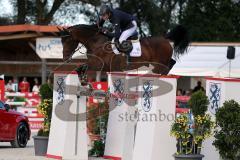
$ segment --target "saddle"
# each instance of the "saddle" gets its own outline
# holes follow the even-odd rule
[[[132,41],[133,40],[138,40],[138,32],[136,30],[135,33],[126,40],[128,40]]]

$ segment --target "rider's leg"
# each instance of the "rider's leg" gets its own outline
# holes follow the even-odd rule
[[[135,33],[137,29],[137,22],[136,21],[132,21],[133,27],[130,28],[122,32],[122,33],[119,39],[120,44]]]
[[[121,50],[125,50],[127,52],[124,52],[128,55],[127,58],[127,63],[131,62],[130,61],[130,59],[129,54],[131,53],[126,53],[129,51],[127,51],[128,49],[122,45],[124,41],[125,41],[136,32],[137,28],[137,23],[136,21],[132,21],[133,27],[130,28],[122,32],[122,33],[119,39],[119,47]]]

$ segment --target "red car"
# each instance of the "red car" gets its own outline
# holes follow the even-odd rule
[[[12,110],[10,110],[10,106],[8,104],[4,104],[4,103],[0,101],[0,142],[10,142],[13,148],[22,148],[26,147],[27,143],[30,138],[31,133],[27,117],[20,113]]]

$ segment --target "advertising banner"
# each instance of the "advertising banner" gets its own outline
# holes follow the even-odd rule
[[[62,59],[63,57],[63,48],[61,40],[61,38],[37,38],[36,43],[36,51],[39,57],[43,59]],[[86,48],[80,44],[79,43],[80,49],[73,55],[73,59],[85,59],[87,58],[85,52],[86,54]]]

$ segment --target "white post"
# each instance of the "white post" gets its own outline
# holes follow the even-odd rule
[[[129,78],[124,74],[118,74],[110,73],[108,76],[108,82],[111,95],[109,101],[109,106],[110,110],[108,122],[106,139],[104,157],[106,158],[118,160],[122,159],[123,160],[131,160],[133,151],[135,128],[135,123],[134,116],[132,120],[130,119],[126,119],[126,115],[134,115],[136,108],[133,106],[136,105],[136,99],[129,99],[125,97],[121,97],[127,95],[129,90],[128,88],[129,86],[128,80],[129,82]],[[118,98],[113,95],[119,96]],[[135,90],[136,92],[136,87]]]
[[[100,82],[101,80],[101,71],[96,71],[96,82]]]
[[[170,136],[170,131],[171,125],[175,118],[176,96],[176,77],[162,77],[154,75],[149,75],[145,77],[139,77],[139,89],[140,95],[138,103],[139,116],[137,124],[135,142],[133,156],[133,160],[170,160],[174,159],[172,155],[176,152],[176,139]]]
[[[41,76],[42,80],[42,84],[46,83],[47,71],[47,66],[46,59],[42,59],[42,64],[41,68],[42,78]]]
[[[48,147],[47,156],[48,158],[65,159],[80,160],[84,160],[88,159],[87,140],[86,110],[86,96],[80,96],[77,98],[78,89],[80,85],[78,77],[76,73],[55,73],[54,76],[53,109],[52,113],[52,117],[50,133]]]
[[[206,95],[208,96],[210,103],[208,108],[208,112],[212,117],[215,121],[215,114],[218,108],[222,107],[224,102],[232,99],[240,103],[240,81],[239,79],[225,78],[207,78],[206,87]],[[215,139],[213,136],[208,139],[206,139],[203,143],[203,147],[202,152],[204,155],[206,160],[220,159],[220,157],[219,153],[216,149],[212,144]]]
[[[176,77],[160,77],[160,75],[142,75],[131,73],[132,74],[124,73],[110,73],[108,78],[110,93],[120,95],[118,98],[110,96],[110,110],[106,140],[105,151],[105,158],[121,160],[153,160],[157,159],[164,160],[174,159],[172,155],[176,152],[176,139],[170,136],[170,127],[175,118],[176,96]],[[137,95],[139,99],[135,100],[130,98],[133,95]],[[121,98],[121,95],[130,96],[127,98]],[[154,120],[151,120],[152,116]]]

